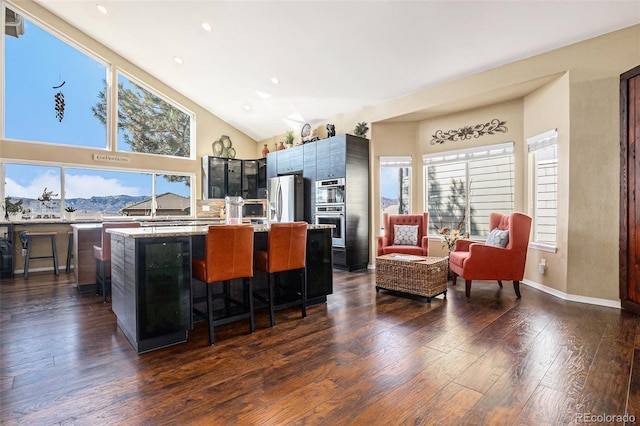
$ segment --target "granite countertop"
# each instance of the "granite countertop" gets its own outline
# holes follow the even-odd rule
[[[0,219],[0,224],[26,225],[33,224],[67,224],[71,225],[78,224],[96,224],[100,226],[105,222],[118,222],[139,221],[144,224],[151,223],[149,224],[186,223],[193,223],[210,224],[223,223],[225,219],[214,218],[174,217],[169,217],[145,218],[124,216],[120,217],[104,217],[100,219],[76,219],[72,220],[66,219],[43,219],[39,218],[33,219],[27,219],[16,221],[9,221],[5,219]]]
[[[182,236],[205,235],[209,225],[191,225],[187,226],[149,226],[137,228],[111,228],[106,231],[113,234],[131,238],[143,238],[166,237]],[[308,224],[307,227],[309,230],[316,229],[332,229],[336,225],[322,225]],[[254,227],[254,232],[269,232],[269,225],[250,225]]]

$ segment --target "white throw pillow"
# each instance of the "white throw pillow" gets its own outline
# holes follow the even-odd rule
[[[409,245],[418,246],[418,229],[419,225],[394,225],[394,245]]]
[[[509,239],[509,230],[501,230],[496,228],[491,231],[485,243],[486,245],[498,247],[505,248],[508,243]]]

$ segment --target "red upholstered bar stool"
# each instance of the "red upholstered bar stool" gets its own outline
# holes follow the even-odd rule
[[[44,231],[40,232],[28,231],[21,231],[21,238],[24,243],[26,250],[24,268],[24,278],[28,278],[29,264],[31,259],[53,259],[54,271],[57,276],[59,274],[58,265],[58,260],[56,246],[56,237],[58,233],[57,231]],[[40,256],[32,257],[31,254],[33,242],[35,238],[50,238],[51,244],[51,256]]]
[[[252,292],[253,262],[254,230],[252,225],[213,225],[208,228],[205,246],[205,258],[192,258],[192,278],[206,284],[206,312],[197,308],[195,304],[200,301],[194,300],[193,313],[207,320],[210,344],[214,345],[214,327],[243,319],[249,318],[251,334],[255,331]],[[231,290],[232,280],[242,279],[243,302],[234,298]],[[214,293],[213,286],[221,283],[222,293]],[[215,299],[223,299],[224,303],[216,310]]]
[[[307,222],[295,222],[291,223],[275,223],[271,224],[268,236],[268,246],[267,251],[254,251],[254,266],[256,270],[265,271],[268,275],[268,295],[264,295],[258,292],[254,292],[255,297],[269,305],[271,326],[275,326],[275,310],[293,306],[301,305],[302,317],[306,317],[306,301],[307,297],[306,268],[305,260],[306,256]],[[299,282],[299,287],[296,291],[299,297],[294,300],[281,301],[276,304],[280,297],[285,300],[286,292],[280,284],[280,273],[288,270],[300,270],[302,276]],[[277,290],[282,292],[276,294]]]
[[[101,291],[103,296],[103,302],[107,303],[107,285],[110,284],[110,277],[107,276],[107,267],[110,271],[111,253],[111,235],[105,230],[112,228],[131,228],[140,227],[140,222],[114,222],[112,223],[103,223],[101,237],[101,246],[94,246],[94,256],[96,260],[96,282],[98,293]]]

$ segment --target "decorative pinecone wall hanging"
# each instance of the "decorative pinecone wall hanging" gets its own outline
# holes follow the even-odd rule
[[[54,96],[55,102],[55,106],[54,108],[56,112],[56,117],[60,123],[64,116],[65,103],[64,100],[64,95],[62,91],[58,91]],[[67,82],[63,80],[63,83],[58,86],[54,86],[53,89],[58,89],[62,87]]]

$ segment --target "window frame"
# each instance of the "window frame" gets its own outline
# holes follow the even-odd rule
[[[62,214],[66,206],[66,190],[64,186],[66,177],[65,169],[83,170],[81,169],[109,172],[134,173],[137,174],[149,174],[151,178],[151,197],[152,209],[149,215],[124,216],[116,215],[103,215],[102,212],[96,212],[103,218],[124,218],[122,217],[147,219],[156,217],[156,196],[162,194],[156,194],[156,179],[163,175],[176,175],[188,177],[190,180],[189,191],[190,215],[162,215],[162,217],[173,218],[192,218],[196,217],[196,197],[194,184],[196,180],[196,173],[162,171],[158,170],[136,170],[113,167],[102,167],[74,164],[53,164],[41,161],[26,161],[28,160],[12,161],[0,161],[0,178],[5,183],[6,175],[6,164],[12,164],[30,166],[38,166],[56,168],[60,169],[60,188],[59,195],[60,199],[58,215],[62,218]],[[3,202],[6,195],[5,187],[4,183],[0,187],[0,197]]]
[[[115,115],[110,118],[113,122],[112,127],[116,133],[112,139],[114,146],[112,147],[114,152],[121,153],[141,155],[158,156],[165,158],[171,158],[188,160],[192,160],[196,159],[196,114],[181,104],[165,95],[119,67],[114,67],[111,83],[115,88],[114,93]],[[118,85],[120,74],[131,82],[152,94],[190,117],[189,141],[189,156],[185,157],[153,153],[146,153],[134,151],[127,151],[119,149],[119,133],[118,129],[119,121],[119,110]]]
[[[407,209],[406,213],[402,213],[398,212],[398,214],[411,214],[412,182],[412,156],[380,156],[379,176],[382,176],[382,168],[408,168],[408,175],[407,173],[408,180]],[[380,229],[384,230],[384,221],[382,220],[384,212],[382,209],[382,180],[381,178],[379,183],[380,195],[379,199],[380,215]],[[402,198],[400,192],[399,195],[398,202],[401,203]]]
[[[558,133],[556,128],[528,138],[527,139],[527,148],[532,172],[531,177],[531,201],[533,213],[532,228],[532,240],[529,244],[530,248],[551,252],[556,252],[558,241],[557,235],[558,219],[557,209],[558,197]],[[542,226],[539,213],[540,207],[540,203],[538,199],[539,169],[539,164],[550,164],[555,162],[555,191],[553,191],[555,207],[554,223],[553,225],[555,237],[555,241],[552,243],[548,241],[543,241],[539,239],[539,233]],[[538,160],[538,154],[552,146],[555,150],[555,159],[551,160]]]
[[[2,17],[0,19],[1,25],[4,31],[6,23],[6,14],[5,10],[9,9],[15,12],[43,31],[105,67],[106,94],[107,111],[110,111],[113,100],[111,94],[110,86],[113,79],[113,65],[108,60],[42,20],[37,18],[13,3],[1,2]],[[5,88],[6,80],[6,57],[5,34],[3,34],[1,42],[2,44],[2,56],[0,59],[0,76],[1,80],[0,85],[3,94],[0,100],[0,135],[4,140],[15,141],[21,143],[34,143],[60,147],[71,147],[75,149],[102,150],[109,151],[112,131],[112,127],[107,119],[105,126],[105,138],[103,147],[97,147],[82,145],[75,145],[66,143],[38,140],[7,138],[6,131],[6,92]]]
[[[430,212],[428,235],[432,238],[440,238],[433,220],[433,209],[430,209],[429,196],[430,183],[429,178],[429,166],[455,165],[463,173],[464,207],[464,226],[459,230],[463,233],[469,232],[471,240],[482,241],[486,239],[485,235],[473,233],[472,214],[474,199],[472,192],[472,183],[470,177],[470,163],[504,157],[510,158],[501,166],[508,166],[509,180],[509,186],[510,190],[507,194],[510,198],[509,202],[511,205],[510,209],[491,209],[495,211],[506,213],[514,212],[515,206],[515,141],[501,143],[434,153],[423,155],[423,165],[424,211]],[[489,224],[489,216],[476,214],[473,216],[483,218],[476,227]],[[455,224],[443,224],[448,227]],[[492,230],[488,229],[487,234]]]

